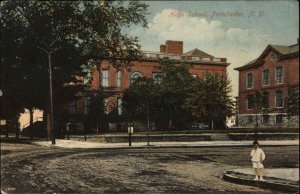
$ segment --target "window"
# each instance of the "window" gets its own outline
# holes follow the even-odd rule
[[[109,106],[108,108],[109,99],[108,98],[104,98],[104,113],[107,114],[109,113]]]
[[[248,123],[252,123],[253,121],[253,117],[252,116],[248,116]]]
[[[280,115],[276,115],[276,119],[275,117],[276,120],[277,125],[278,124],[282,123],[283,119],[283,117],[280,113]]]
[[[283,107],[283,95],[282,91],[276,91],[275,96],[275,107],[279,108]]]
[[[265,124],[269,123],[269,117],[271,116],[267,115],[263,115],[263,123]]]
[[[90,110],[90,99],[92,98],[88,97],[84,97],[83,99],[84,107],[84,114],[89,114]]]
[[[248,73],[247,76],[247,88],[252,88],[253,86],[253,77],[252,73]]]
[[[153,72],[152,75],[152,77],[154,81],[154,83],[159,84],[160,84],[162,80],[161,73],[159,72]]]
[[[130,81],[131,85],[136,79],[143,77],[141,73],[137,72],[133,72],[130,77]]]
[[[70,103],[69,102],[68,109],[68,113],[71,114],[75,114],[76,112],[76,102],[74,101]]]
[[[121,74],[122,72],[121,71],[117,71],[116,74],[116,85],[117,87],[121,87]]]
[[[268,92],[264,92],[262,96],[263,108],[268,108],[269,106],[269,96]]]
[[[101,73],[102,77],[101,75],[102,81],[101,83],[103,87],[108,87],[109,78],[108,75],[108,70],[102,70],[102,75]]]
[[[247,95],[247,101],[246,99],[247,107],[246,105],[247,109],[253,109],[254,101],[254,96],[252,95]]]
[[[277,67],[276,70],[276,83],[283,83],[283,68],[281,67]]]
[[[263,73],[263,85],[265,86],[269,85],[269,70],[264,70]]]
[[[118,115],[121,115],[122,113],[122,99],[120,98],[117,99]]]

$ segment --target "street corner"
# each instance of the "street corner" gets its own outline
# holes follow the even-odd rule
[[[249,168],[244,168],[246,169],[236,169],[228,170],[223,173],[223,179],[226,181],[244,185],[252,186],[267,189],[285,191],[298,193],[299,191],[299,169],[297,168],[293,168],[271,169],[265,169],[265,175],[264,177],[265,181],[257,181],[253,180],[254,176],[253,169]]]

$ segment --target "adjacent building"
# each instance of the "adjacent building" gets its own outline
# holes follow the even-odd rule
[[[196,48],[183,54],[183,42],[181,41],[167,40],[165,44],[159,46],[159,52],[154,52],[144,51],[141,59],[137,61],[133,61],[131,68],[121,69],[116,69],[107,61],[102,61],[91,74],[92,78],[91,89],[92,92],[102,91],[105,96],[104,100],[107,114],[114,110],[117,110],[118,114],[122,115],[122,97],[124,90],[126,90],[133,81],[139,77],[153,78],[154,80],[159,81],[160,65],[160,59],[167,58],[175,64],[182,63],[190,64],[189,73],[194,77],[203,77],[205,73],[217,73],[222,75],[226,75],[226,69],[229,64],[226,58],[219,58],[204,52]],[[88,114],[89,112],[90,97],[86,96],[69,104],[68,111],[69,115]],[[120,128],[111,123],[109,128]],[[84,127],[84,123],[78,124]]]
[[[288,95],[288,86],[293,87],[297,90],[299,90],[299,39],[298,43],[290,46],[276,45],[268,45],[259,57],[240,67],[234,69],[239,72],[239,95],[237,99],[238,104],[237,117],[237,122],[238,126],[255,126],[256,122],[256,117],[258,114],[258,124],[261,126],[285,126],[290,125],[299,126],[299,115],[293,116],[289,123],[287,119],[287,106],[286,99]],[[255,110],[254,103],[257,90],[262,95],[263,107],[259,112]]]

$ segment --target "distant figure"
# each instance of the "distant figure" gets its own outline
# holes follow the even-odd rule
[[[254,141],[253,144],[253,148],[251,152],[251,159],[254,170],[256,175],[254,179],[256,181],[266,181],[263,178],[263,171],[264,167],[262,163],[265,159],[265,155],[263,150],[260,148],[259,147],[259,143],[256,141]],[[261,178],[258,178],[259,177]]]

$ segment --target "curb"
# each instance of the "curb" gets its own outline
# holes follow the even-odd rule
[[[223,173],[223,179],[226,181],[235,183],[240,184],[258,187],[260,188],[277,190],[284,191],[292,192],[295,193],[299,193],[299,185],[295,185],[279,183],[265,182],[255,181],[248,179],[235,176],[235,173],[233,173],[230,171],[225,171],[227,172]]]

